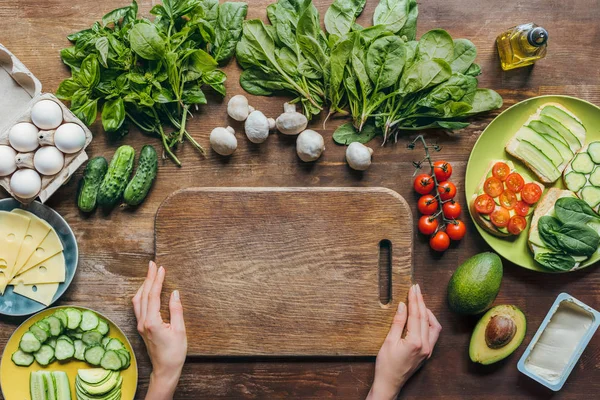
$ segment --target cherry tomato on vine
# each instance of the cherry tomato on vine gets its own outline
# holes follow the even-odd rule
[[[516,215],[512,217],[511,217],[508,223],[507,228],[509,232],[513,235],[518,235],[526,228],[527,224],[527,222],[525,218],[521,216],[517,215]]]
[[[418,224],[418,228],[421,233],[425,235],[430,235],[434,233],[438,227],[438,222],[437,218],[431,218],[430,216],[424,215],[419,220]]]
[[[474,203],[476,211],[481,214],[491,214],[494,210],[496,205],[492,197],[487,194],[481,194],[476,198]]]
[[[451,177],[452,173],[452,168],[451,164],[445,161],[437,161],[433,163],[434,167],[434,173],[438,182],[441,182],[446,181]]]
[[[461,207],[459,203],[453,200],[451,200],[445,203],[444,203],[442,207],[444,216],[448,219],[454,219],[458,218],[461,212]]]
[[[438,202],[436,198],[429,194],[421,197],[418,201],[418,209],[421,214],[428,215],[433,215],[438,209]]]
[[[425,174],[420,174],[415,177],[414,184],[414,188],[416,192],[423,195],[431,192],[434,188],[434,182],[433,178],[429,175]]]
[[[505,182],[508,189],[516,193],[520,192],[523,188],[524,184],[524,180],[520,174],[515,172],[509,174],[506,179]]]
[[[483,186],[484,192],[490,196],[494,198],[500,196],[504,190],[504,185],[502,181],[498,178],[493,176],[486,179]]]
[[[511,170],[509,166],[506,163],[502,162],[497,162],[493,167],[492,172],[493,176],[501,180],[502,181],[506,180],[507,176],[510,174]]]
[[[515,193],[508,189],[506,190],[500,194],[499,198],[499,202],[501,206],[509,210],[514,209],[517,203],[517,197]]]
[[[438,191],[440,195],[441,200],[446,201],[444,200],[449,200],[455,197],[457,191],[455,185],[450,182],[447,181],[439,183],[438,187]]]
[[[525,202],[531,205],[536,203],[540,198],[542,194],[542,189],[536,184],[531,182],[524,185],[522,192],[522,197]]]
[[[462,221],[459,220],[448,223],[446,227],[446,232],[450,239],[456,241],[463,239],[466,233],[466,227],[465,225]]]
[[[490,216],[491,221],[493,225],[499,228],[503,228],[507,227],[508,224],[510,219],[510,214],[508,210],[503,207],[499,207],[493,211]]]
[[[524,217],[526,217],[529,213],[530,206],[525,202],[523,201],[518,201],[515,207],[515,211],[517,215]]]
[[[443,231],[439,231],[430,238],[430,246],[434,251],[441,252],[447,250],[450,244],[450,239],[447,233]]]

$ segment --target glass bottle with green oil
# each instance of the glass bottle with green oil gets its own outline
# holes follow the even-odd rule
[[[497,37],[497,43],[501,64],[503,70],[509,70],[534,64],[538,60],[546,57],[547,48],[548,32],[543,28],[533,23],[529,23],[516,26],[504,32]]]

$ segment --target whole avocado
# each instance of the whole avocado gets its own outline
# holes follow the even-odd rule
[[[450,309],[455,312],[462,314],[472,315],[481,313],[490,307],[499,292],[503,273],[502,263],[500,258],[496,253],[486,252],[475,255],[467,260],[457,268],[449,282],[448,287],[448,301]]]

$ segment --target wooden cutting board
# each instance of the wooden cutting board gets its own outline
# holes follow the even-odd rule
[[[244,355],[293,356],[375,356],[387,334],[398,302],[406,299],[411,280],[412,262],[412,216],[406,201],[396,192],[383,188],[192,188],[176,192],[164,201],[157,213],[155,225],[157,263],[167,269],[165,297],[174,289],[180,289],[185,312],[190,356],[240,356]]]

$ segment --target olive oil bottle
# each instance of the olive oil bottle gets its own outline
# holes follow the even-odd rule
[[[504,71],[509,70],[534,64],[538,60],[546,57],[548,33],[545,29],[533,23],[528,23],[516,26],[504,32],[497,37],[497,43],[501,64]]]

